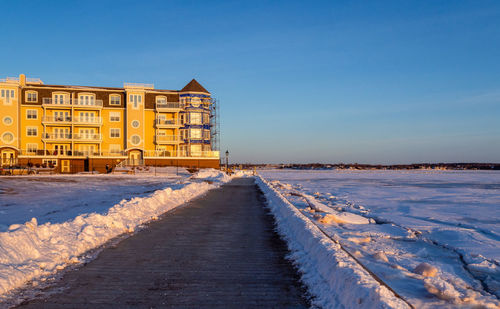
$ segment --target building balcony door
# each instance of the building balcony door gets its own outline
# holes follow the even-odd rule
[[[70,160],[61,160],[61,173],[70,173]]]
[[[132,150],[131,152],[130,150],[129,156],[130,164],[133,165],[142,165],[143,158],[142,157],[142,152],[139,150]]]
[[[15,155],[15,151],[14,151],[10,149],[5,149],[1,151],[1,166],[12,166],[16,164]]]

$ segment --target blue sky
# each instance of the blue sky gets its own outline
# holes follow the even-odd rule
[[[330,162],[399,163],[422,162],[500,162],[500,1],[31,1],[3,1],[2,5],[0,63],[0,76],[15,76],[21,73],[40,78],[46,83],[86,85],[121,86],[124,81],[154,83],[157,88],[180,89],[194,77],[220,100],[222,151],[229,149],[231,162]]]

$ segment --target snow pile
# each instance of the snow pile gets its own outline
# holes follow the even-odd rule
[[[471,172],[371,171],[294,171],[272,170],[261,172],[264,177],[271,180],[268,184],[324,233],[334,240],[356,260],[404,299],[416,308],[455,307],[460,306],[468,308],[500,308],[500,231],[498,206],[500,202],[500,172]],[[347,216],[350,220],[343,220],[339,215]]]
[[[39,226],[35,218],[23,224],[14,224],[9,227],[8,231],[0,233],[0,295],[20,286],[33,279],[52,274],[70,264],[79,262],[82,254],[91,249],[101,246],[109,240],[119,235],[132,232],[141,225],[151,220],[155,220],[162,214],[232,179],[216,171],[211,171],[209,177],[214,180],[210,182],[188,183],[180,189],[176,190],[169,188],[157,191],[145,197],[137,197],[127,201],[123,200],[111,208],[106,214],[91,213],[79,215],[72,220],[57,224],[47,223]],[[199,174],[198,178],[204,176]]]
[[[313,305],[326,308],[408,308],[407,304],[396,296],[388,289],[380,284],[366,271],[342,250],[340,246],[327,237],[308,219],[274,188],[261,177],[257,177],[257,182],[267,199],[269,207],[276,218],[279,233],[286,240],[291,251],[291,257],[299,268],[302,274],[302,281],[308,286],[310,293],[314,296]]]

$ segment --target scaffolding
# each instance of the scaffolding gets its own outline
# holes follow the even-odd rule
[[[211,150],[214,151],[220,151],[220,125],[219,114],[220,116],[219,104],[218,100],[214,98],[211,99],[210,110],[210,134]]]

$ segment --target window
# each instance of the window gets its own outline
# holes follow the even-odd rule
[[[35,136],[39,135],[36,133],[38,132],[37,129],[39,128],[35,127],[27,127],[27,136]]]
[[[29,143],[26,145],[26,149],[28,153],[32,154],[36,154],[38,149],[38,144],[35,144]]]
[[[136,109],[137,109],[140,103],[141,103],[142,97],[141,95],[134,94],[133,96],[132,94],[128,97],[130,98],[130,102],[135,110]]]
[[[70,104],[70,100],[68,98],[68,94],[54,94],[53,97],[53,104],[62,105],[68,105]]]
[[[111,128],[110,131],[110,137],[113,138],[119,138],[120,136],[120,129],[118,128]]]
[[[120,112],[110,112],[109,116],[110,122],[119,122],[120,120]]]
[[[199,124],[203,123],[200,121],[202,120],[201,117],[201,113],[190,113],[190,123],[193,124]]]
[[[0,93],[0,97],[4,98],[4,103],[5,105],[9,105],[11,104],[11,100],[14,99],[14,94],[15,94],[14,90],[4,89],[2,89]]]
[[[116,154],[121,152],[121,145],[119,144],[110,144],[109,147],[109,152],[113,154]]]
[[[200,129],[191,129],[190,131],[190,135],[191,139],[201,139],[202,137],[202,130]]]
[[[191,152],[191,156],[201,156],[202,152],[202,145],[191,145],[190,148]]]
[[[110,105],[118,105],[118,107],[121,103],[121,96],[119,95],[110,95]]]
[[[14,137],[12,133],[8,132],[7,132],[2,135],[2,140],[6,143],[11,143],[14,139]]]
[[[57,166],[57,161],[59,160],[55,159],[43,159],[42,162],[42,164],[47,165],[45,166],[52,167]]]
[[[131,124],[133,128],[138,128],[140,126],[140,122],[137,120],[133,120]]]
[[[208,139],[210,139],[210,131],[208,130],[204,130],[203,133],[203,138],[207,140]]]
[[[77,105],[90,106],[96,106],[94,94],[79,94],[78,96],[78,100]]]
[[[156,103],[163,104],[167,103],[167,98],[164,96],[159,96],[157,97],[156,98]]]
[[[38,112],[39,111],[35,110],[28,109],[27,111],[26,109],[26,113],[27,119],[37,119],[38,117]]]
[[[9,116],[5,116],[3,119],[3,123],[6,125],[11,125],[13,121],[13,119]]]
[[[131,141],[132,145],[138,145],[141,143],[141,139],[140,136],[136,135],[134,135],[131,137]]]
[[[35,91],[27,91],[26,94],[26,100],[24,101],[29,102],[37,102],[38,100],[37,96],[37,92]]]

